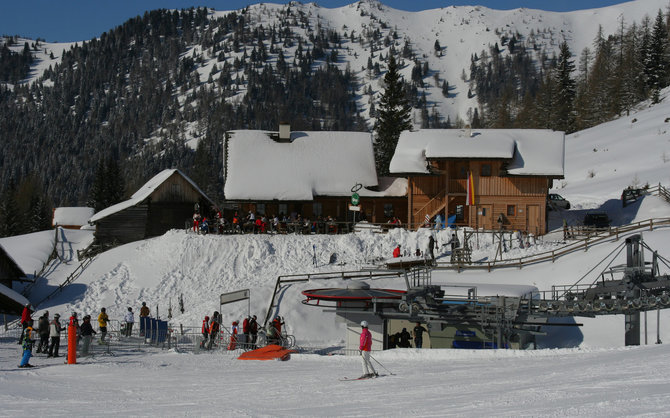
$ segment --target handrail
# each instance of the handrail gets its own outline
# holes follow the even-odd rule
[[[433,201],[434,201],[439,198],[443,198],[446,193],[446,191],[442,191],[428,201],[425,205],[413,212],[416,217],[416,214],[421,213],[425,208],[433,203]]]
[[[80,276],[83,272],[93,261],[96,257],[87,258],[82,262],[77,267],[67,278],[63,283],[62,283],[52,292],[37,303],[33,305],[37,307],[44,302],[52,297],[57,293],[63,290],[66,286],[70,284]]]

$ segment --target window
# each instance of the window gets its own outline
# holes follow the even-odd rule
[[[456,208],[456,221],[463,221],[464,219],[464,205],[457,205]]]
[[[482,177],[486,177],[491,176],[491,164],[482,164],[481,167],[481,175]]]
[[[265,204],[263,203],[257,203],[256,206],[256,212],[260,215],[265,215]]]
[[[287,216],[288,214],[288,209],[287,204],[283,203],[281,203],[278,205],[279,215],[282,216]]]
[[[460,166],[460,168],[458,176],[459,179],[467,179],[468,177],[467,172],[467,168],[464,166]]]
[[[515,216],[516,210],[515,205],[507,205],[507,216]]]
[[[391,218],[394,216],[394,212],[393,205],[391,204],[384,204],[384,214],[386,218]]]
[[[321,216],[322,216],[322,203],[313,203],[313,209],[312,207],[313,215],[314,217]]]

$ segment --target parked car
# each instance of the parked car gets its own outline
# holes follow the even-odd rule
[[[585,216],[582,225],[599,229],[609,228],[611,221],[609,217],[606,212],[588,212]]]
[[[553,193],[549,193],[547,196],[547,206],[549,210],[556,209],[566,209],[564,210],[570,209],[571,206],[569,201],[562,197],[561,195]]]
[[[637,201],[641,197],[647,193],[646,189],[634,188],[629,187],[624,189],[621,196],[622,206],[625,207],[629,203]]]

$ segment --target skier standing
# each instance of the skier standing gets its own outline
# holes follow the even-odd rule
[[[126,328],[126,337],[130,337],[132,333],[132,329],[134,322],[134,314],[131,307],[128,307],[128,311],[125,316]]]
[[[23,348],[22,357],[19,366],[21,368],[30,367],[34,367],[28,362],[32,356],[32,349],[35,342],[33,338],[33,330],[32,326],[33,322],[31,319],[26,322],[26,326],[25,331],[23,335],[22,348]]]
[[[107,324],[109,320],[108,316],[106,313],[106,308],[103,307],[98,317],[99,330],[100,330],[101,335],[99,343],[101,344],[105,344],[105,337],[107,333]]]
[[[201,348],[205,348],[205,344],[207,343],[209,336],[209,329],[210,325],[209,320],[210,320],[209,316],[205,316],[202,325],[201,331],[203,338],[203,340],[200,345]]]
[[[90,321],[91,319],[90,315],[84,315],[83,322],[80,328],[83,344],[81,355],[84,356],[88,355],[88,353],[93,334],[97,333],[93,328]]]
[[[246,345],[250,342],[250,323],[251,319],[248,315],[243,321],[242,328],[244,336],[243,341],[239,341],[242,343]]]
[[[251,319],[249,324],[249,328],[251,339],[251,348],[254,349],[256,348],[256,344],[258,331],[258,326],[257,319],[256,315],[253,315]]]
[[[374,377],[378,376],[378,375],[370,361],[370,354],[372,342],[372,336],[368,328],[368,324],[366,320],[361,322],[362,331],[360,336],[360,340],[359,349],[361,355],[362,361],[363,374],[360,378],[367,378]]]
[[[38,323],[38,330],[40,337],[40,341],[37,349],[37,353],[42,353],[42,352],[46,353],[48,349],[49,329],[49,320],[48,315],[49,315],[48,311],[44,311],[46,312],[39,318]]]
[[[210,324],[209,333],[209,340],[207,346],[208,350],[212,348],[214,342],[218,335],[220,327],[220,320],[218,311],[215,311],[212,316]]]
[[[62,327],[59,321],[60,316],[57,312],[50,324],[50,330],[49,334],[50,338],[50,344],[48,353],[48,357],[59,357],[58,352],[60,344],[60,335]]]
[[[28,326],[28,320],[29,322],[30,320],[32,324],[32,319],[31,317],[32,313],[31,304],[27,303],[23,309],[21,318],[22,332],[18,342],[18,344],[22,344],[23,343],[25,331]]]

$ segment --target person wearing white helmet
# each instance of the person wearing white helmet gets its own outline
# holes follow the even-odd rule
[[[370,354],[372,342],[372,335],[368,329],[368,325],[367,321],[363,320],[360,325],[361,325],[362,329],[360,337],[359,351],[361,355],[362,361],[363,374],[360,378],[369,378],[378,376],[378,375],[370,361]]]

